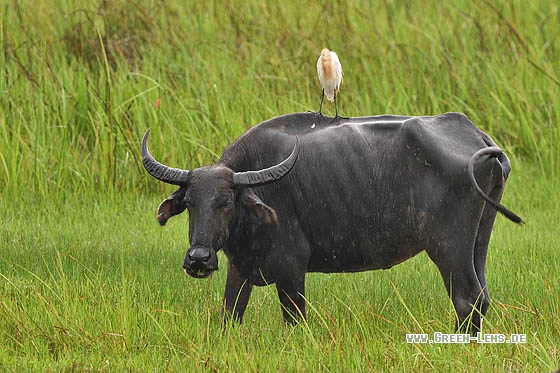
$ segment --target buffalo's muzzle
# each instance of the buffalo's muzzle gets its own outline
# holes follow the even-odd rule
[[[188,275],[197,278],[203,278],[207,277],[218,268],[218,263],[216,254],[214,250],[199,246],[194,246],[188,250],[183,263],[183,268]]]

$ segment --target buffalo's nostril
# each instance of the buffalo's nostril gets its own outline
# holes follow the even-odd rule
[[[188,251],[188,257],[191,262],[206,262],[209,260],[211,255],[210,251],[202,248],[194,248]]]

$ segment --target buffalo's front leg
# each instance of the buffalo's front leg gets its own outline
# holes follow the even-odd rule
[[[289,277],[287,276],[276,283],[277,290],[280,301],[282,305],[284,322],[291,324],[294,324],[306,318],[304,291],[305,284],[304,283],[305,276],[304,274],[300,276]]]
[[[224,296],[222,314],[224,321],[231,318],[239,322],[241,322],[250,297],[253,285],[245,278],[241,276],[235,267],[230,263],[228,263],[227,278]]]

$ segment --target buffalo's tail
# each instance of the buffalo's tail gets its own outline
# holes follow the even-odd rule
[[[496,201],[492,199],[482,190],[478,184],[474,174],[474,169],[475,165],[479,158],[488,155],[497,157],[504,154],[502,150],[496,146],[492,146],[481,149],[474,153],[469,162],[468,167],[468,173],[472,184],[475,189],[484,200],[492,206],[499,212],[505,216],[512,221],[518,224],[524,224],[524,222],[521,217],[520,217]]]

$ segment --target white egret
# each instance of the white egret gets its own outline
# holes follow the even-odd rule
[[[340,89],[340,86],[343,81],[343,73],[340,61],[336,53],[325,48],[321,51],[321,55],[317,61],[317,73],[322,89],[322,94],[319,114],[322,114],[322,106],[325,95],[329,101],[334,102],[336,113],[335,119],[338,119],[338,112],[336,98]]]

